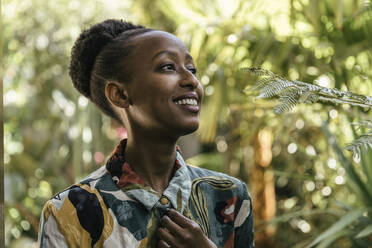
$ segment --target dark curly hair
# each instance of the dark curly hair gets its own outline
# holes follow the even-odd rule
[[[131,79],[131,74],[126,69],[127,58],[132,50],[133,46],[129,41],[134,37],[140,34],[153,30],[140,25],[136,25],[122,20],[109,19],[98,23],[83,31],[73,45],[71,52],[71,58],[69,70],[69,74],[72,80],[74,87],[82,94],[98,106],[104,113],[118,121],[119,123],[123,124],[109,103],[105,95],[105,86],[108,80],[114,80],[120,82],[124,82]]]

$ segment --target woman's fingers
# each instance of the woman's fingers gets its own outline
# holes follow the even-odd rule
[[[162,217],[161,222],[161,227],[158,227],[157,234],[160,240],[158,243],[158,247],[203,247],[216,248],[212,241],[211,241],[206,237],[198,224],[172,209],[167,212],[167,214]]]
[[[184,228],[186,228],[192,225],[192,221],[175,210],[174,209],[170,209],[167,213],[167,216],[169,216],[171,220],[180,226]]]
[[[164,241],[167,244],[173,247],[180,247],[177,245],[178,243],[176,239],[166,228],[160,227],[157,230],[157,234],[160,240]],[[165,247],[167,247],[166,245]]]
[[[160,240],[158,243],[157,247],[160,248],[169,248],[170,247],[164,240]]]
[[[195,222],[189,219],[178,212],[172,209],[170,210],[169,210],[167,214],[170,218],[173,221],[177,224],[183,229],[180,233],[180,237],[184,240],[194,239],[195,235],[199,236],[202,235],[202,231],[199,225]]]
[[[182,237],[183,233],[183,228],[174,222],[166,215],[164,215],[161,220],[161,225],[166,228],[169,232],[175,236],[180,237]]]

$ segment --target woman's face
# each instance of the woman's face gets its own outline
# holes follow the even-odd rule
[[[196,69],[192,58],[183,42],[176,37],[168,33],[160,31],[150,31],[134,38],[130,43],[134,45],[134,49],[127,61],[127,66],[129,63],[129,69],[132,73],[130,82],[125,86],[130,104],[126,111],[132,130],[145,131],[153,132],[157,135],[168,135],[172,137],[184,135],[195,131],[199,125],[199,115],[203,94],[203,90],[202,86],[196,77]]]

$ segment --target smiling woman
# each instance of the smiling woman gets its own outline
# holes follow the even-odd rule
[[[121,140],[105,165],[80,182],[57,194],[45,204],[42,215],[39,242],[41,247],[234,247],[253,247],[253,220],[251,199],[248,193],[246,185],[237,179],[224,174],[194,167],[186,164],[176,143],[180,136],[194,132],[199,127],[199,114],[203,97],[203,89],[196,76],[196,69],[192,58],[183,42],[171,34],[122,21],[110,19],[97,24],[82,32],[72,48],[70,75],[76,88],[98,106],[104,113],[117,120],[126,128],[128,138]]]

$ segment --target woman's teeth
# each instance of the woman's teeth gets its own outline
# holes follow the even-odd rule
[[[175,101],[176,104],[181,105],[192,105],[196,106],[197,104],[197,100],[189,98],[190,99],[183,99]]]

